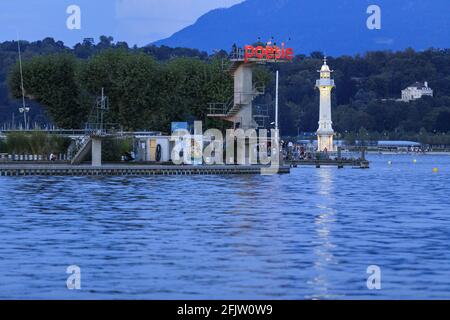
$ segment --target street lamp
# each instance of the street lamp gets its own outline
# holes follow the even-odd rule
[[[19,108],[19,112],[24,114],[24,129],[26,130],[28,129],[27,118],[27,114],[30,110],[30,107],[27,107],[25,103],[25,97],[24,80],[23,73],[22,60],[20,43],[19,36],[17,41],[18,45],[19,62],[20,70],[21,82],[22,102],[22,107]]]
[[[23,113],[24,117],[24,129],[26,130],[28,129],[27,114],[30,110],[30,108],[25,106],[24,107],[20,107],[19,110],[20,113]]]

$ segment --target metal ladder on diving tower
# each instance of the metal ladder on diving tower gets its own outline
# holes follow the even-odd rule
[[[108,136],[105,128],[104,119],[104,115],[109,109],[109,101],[108,97],[104,95],[104,89],[102,87],[101,96],[96,99],[95,106],[92,108],[88,123],[86,123],[85,134],[81,139],[81,141],[75,141],[74,153],[75,153],[71,161],[72,166],[80,164],[86,158],[90,151],[92,155],[92,166],[101,166],[102,160],[102,140]]]
[[[252,70],[254,63],[245,63],[243,52],[237,51],[231,56],[230,60],[232,63],[228,71],[234,79],[234,93],[228,102],[219,102],[209,103],[208,117],[220,119],[237,123],[242,121],[242,117],[240,115],[244,108],[249,108],[244,115],[246,118],[246,125],[243,127],[259,127],[258,123],[254,118],[252,107],[252,103],[257,97],[265,94],[265,87],[253,84],[252,79]]]

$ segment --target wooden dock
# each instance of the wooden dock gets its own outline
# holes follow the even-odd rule
[[[0,163],[0,176],[142,176],[165,175],[226,175],[261,174],[263,168],[268,168],[267,166],[257,165],[248,166],[236,165],[200,165],[196,166],[190,165],[183,165],[179,166],[173,165],[141,165],[119,164],[106,164],[100,167],[94,167],[90,165],[51,164],[36,164],[14,163]],[[290,173],[290,166],[281,166],[278,171],[278,174],[286,174]]]

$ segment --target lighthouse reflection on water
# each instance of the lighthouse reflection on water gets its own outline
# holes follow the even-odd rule
[[[314,259],[313,270],[313,278],[308,283],[312,288],[314,292],[310,298],[315,299],[321,299],[338,298],[338,296],[330,294],[329,290],[333,288],[329,280],[330,266],[337,264],[333,251],[336,247],[332,240],[333,226],[336,222],[335,197],[335,193],[333,181],[333,175],[330,168],[325,168],[318,171],[319,178],[317,187],[319,196],[321,196],[322,201],[316,204],[319,214],[314,218],[315,234],[313,242],[314,249],[313,250]]]

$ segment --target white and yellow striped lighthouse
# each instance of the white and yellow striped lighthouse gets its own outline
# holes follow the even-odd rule
[[[317,132],[318,140],[318,152],[331,152],[335,151],[333,140],[334,136],[334,131],[332,127],[331,112],[331,94],[332,90],[335,86],[334,80],[331,77],[332,72],[327,64],[327,60],[328,59],[324,58],[324,63],[320,71],[318,71],[320,74],[320,79],[316,81],[316,86],[319,90],[320,94],[320,107],[319,128]]]

